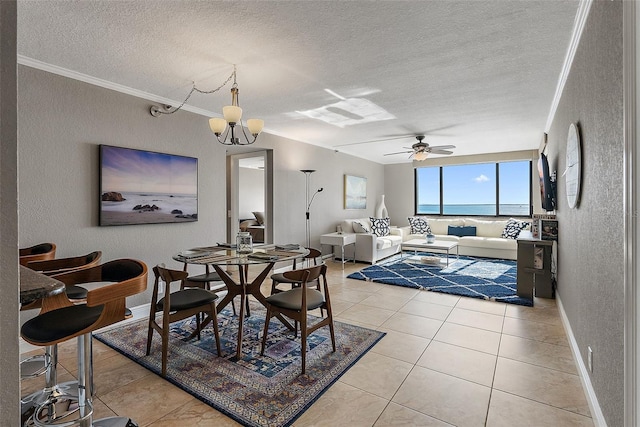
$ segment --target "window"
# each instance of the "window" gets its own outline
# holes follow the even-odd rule
[[[531,194],[531,160],[495,163],[473,164],[417,168],[415,172],[416,188],[416,214],[496,216],[528,216],[532,215]]]

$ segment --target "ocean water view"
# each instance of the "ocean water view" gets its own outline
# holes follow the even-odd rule
[[[448,215],[467,215],[492,216],[496,215],[496,204],[445,204],[443,207],[443,214]],[[528,204],[499,204],[500,215],[507,216],[530,216],[530,208]],[[436,204],[419,204],[417,214],[440,214],[440,205]]]
[[[103,211],[118,212],[132,212],[134,207],[138,205],[155,205],[160,208],[159,212],[168,214],[175,210],[180,210],[186,215],[197,214],[197,194],[178,194],[156,193],[120,192],[125,200],[120,202],[106,201],[101,202]]]

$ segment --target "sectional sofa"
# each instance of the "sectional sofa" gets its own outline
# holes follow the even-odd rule
[[[458,242],[459,255],[464,255],[517,260],[517,233],[510,232],[511,238],[502,237],[506,227],[515,222],[520,223],[521,231],[526,231],[530,227],[526,220],[520,221],[512,219],[504,219],[489,220],[470,218],[440,218],[420,217],[427,221],[432,233],[436,236],[436,240],[454,241]],[[425,233],[411,233],[411,226],[405,226],[397,229],[401,232],[403,241],[415,239],[425,239]],[[463,230],[462,235],[474,229],[468,227],[475,227],[475,235],[466,235],[460,236],[451,234],[449,229],[450,225],[454,233],[458,230]],[[465,230],[457,227],[467,227]]]

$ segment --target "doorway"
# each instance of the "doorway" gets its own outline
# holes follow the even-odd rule
[[[238,154],[227,155],[227,208],[228,212],[227,237],[228,242],[234,242],[238,231],[248,231],[252,235],[254,243],[273,243],[273,159],[272,150],[262,150],[258,151]]]

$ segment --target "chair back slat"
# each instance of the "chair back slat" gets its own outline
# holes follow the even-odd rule
[[[316,266],[283,272],[285,278],[301,283],[311,282],[315,280],[320,276],[322,269],[322,265]],[[305,273],[308,273],[305,281]]]

